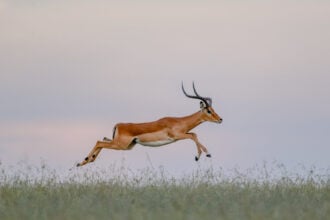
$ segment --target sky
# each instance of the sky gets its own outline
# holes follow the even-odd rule
[[[138,1],[82,1],[0,0],[0,163],[14,165],[22,161],[39,165],[41,160],[56,168],[67,168],[82,160],[98,140],[106,136],[111,137],[113,126],[119,122],[148,122],[167,116],[185,116],[200,110],[198,101],[186,98],[180,89],[183,81],[187,91],[192,92],[191,84],[194,80],[199,94],[213,98],[213,107],[223,119],[223,124],[204,123],[193,130],[212,154],[212,160],[203,156],[199,162],[195,163],[196,147],[192,141],[186,140],[158,148],[137,146],[130,151],[103,150],[97,160],[89,167],[100,167],[124,161],[128,167],[139,168],[148,166],[163,167],[171,173],[188,172],[201,166],[223,167],[227,169],[234,167],[247,168],[260,163],[276,161],[290,167],[301,165],[329,168],[330,142],[329,138],[330,122],[330,2],[321,0],[289,1],[259,1],[255,0],[239,1],[222,0],[218,1],[150,1],[146,0]]]

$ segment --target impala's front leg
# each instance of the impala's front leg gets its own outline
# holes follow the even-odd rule
[[[211,157],[211,154],[209,154],[207,148],[202,145],[199,141],[196,134],[194,133],[185,133],[187,134],[182,134],[180,138],[181,139],[189,139],[193,140],[196,144],[197,148],[197,153],[198,153],[196,157],[195,155],[195,160],[198,161],[203,151],[204,152],[205,152],[207,157]]]

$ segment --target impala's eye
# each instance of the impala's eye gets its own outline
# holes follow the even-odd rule
[[[210,114],[211,114],[211,112],[208,108],[207,110],[207,113]]]

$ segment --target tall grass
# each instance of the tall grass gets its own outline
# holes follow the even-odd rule
[[[136,171],[132,171],[122,166],[112,166],[106,169],[77,169],[64,174],[49,168],[44,164],[39,167],[27,166],[27,169],[1,168],[0,173],[0,219],[126,219],[220,219],[330,219],[330,174],[327,169],[322,173],[312,169],[307,169],[305,174],[288,173],[283,165],[270,168],[263,166],[244,171],[236,169],[226,173],[220,168],[199,169],[193,172],[175,178],[171,176],[162,168],[148,168]]]

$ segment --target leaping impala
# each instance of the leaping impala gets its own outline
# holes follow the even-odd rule
[[[153,122],[143,123],[119,123],[114,127],[113,134],[113,140],[105,137],[102,141],[98,141],[87,157],[82,162],[77,164],[77,166],[82,166],[90,162],[94,162],[102,149],[103,148],[118,150],[131,150],[136,144],[140,144],[144,146],[158,147],[178,141],[178,140],[189,139],[193,140],[196,144],[198,153],[194,160],[198,161],[202,153],[205,152],[207,157],[211,157],[211,155],[205,147],[199,142],[195,133],[190,132],[193,128],[206,121],[218,123],[222,123],[222,118],[218,116],[212,107],[212,99],[208,97],[203,97],[198,94],[193,83],[193,90],[196,95],[191,95],[187,94],[182,83],[182,91],[188,98],[199,99],[200,101],[200,111],[188,116],[182,117],[166,117]]]

